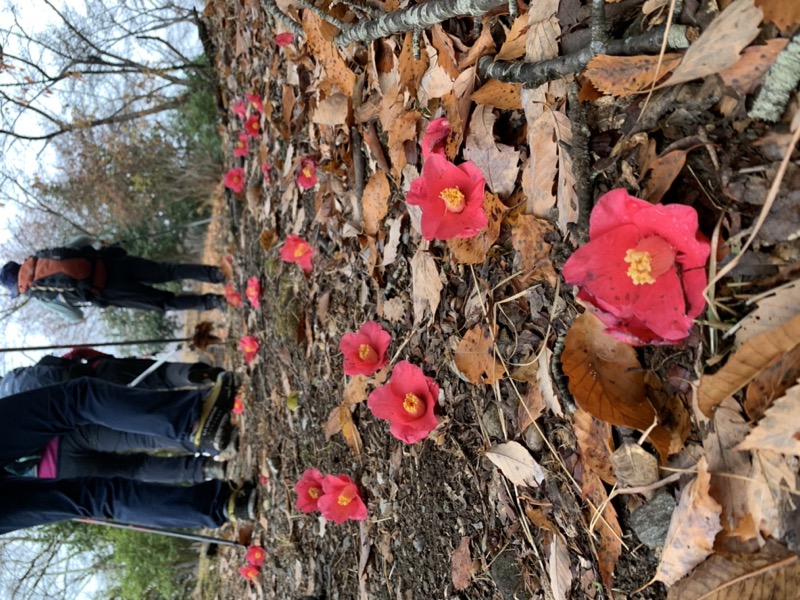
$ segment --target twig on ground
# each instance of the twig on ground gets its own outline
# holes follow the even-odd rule
[[[777,59],[766,75],[763,86],[759,92],[753,105],[748,114],[750,118],[773,122],[778,121],[786,109],[792,91],[797,88],[800,81],[800,30],[791,39],[789,43],[778,55]]]
[[[484,56],[478,62],[478,74],[484,78],[490,78],[509,83],[521,83],[531,89],[553,80],[581,71],[593,57],[594,53],[591,45],[575,53],[535,63],[499,61],[493,61],[491,56]],[[664,30],[660,27],[643,34],[621,40],[611,40],[604,45],[604,53],[611,55],[633,55],[657,52],[661,46]],[[675,25],[671,28],[667,42],[668,49],[682,49],[689,47],[689,41],[686,36],[686,26]]]
[[[297,37],[303,37],[305,34],[300,24],[298,23],[288,15],[281,11],[274,0],[261,0],[261,4],[267,14],[279,21],[292,33]]]

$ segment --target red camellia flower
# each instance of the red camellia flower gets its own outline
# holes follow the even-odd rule
[[[374,390],[368,398],[368,407],[376,417],[390,421],[390,434],[408,444],[413,444],[425,438],[438,424],[434,412],[438,399],[439,387],[432,378],[426,377],[420,368],[406,361],[400,361],[394,368],[388,383]]]
[[[422,171],[422,176],[413,181],[406,197],[407,204],[420,206],[422,210],[421,225],[423,237],[428,240],[438,239],[467,238],[475,236],[488,222],[483,206],[485,180],[480,170],[473,163],[468,161],[458,165],[453,164],[440,154],[432,153],[424,165]]]
[[[255,276],[248,279],[245,294],[253,307],[259,310],[260,304],[261,286],[258,277]]]
[[[258,340],[254,336],[248,335],[240,337],[239,343],[239,347],[244,354],[245,363],[249,364],[253,362],[257,355],[260,347]]]
[[[233,154],[236,157],[246,157],[249,152],[249,136],[245,133],[240,133],[237,140],[234,145]]]
[[[349,519],[354,520],[365,520],[367,516],[367,509],[361,497],[357,486],[347,475],[328,475],[322,480],[323,494],[318,501],[318,507],[324,517],[339,524]]]
[[[316,174],[317,162],[315,158],[309,156],[302,159],[300,163],[300,167],[296,179],[298,186],[305,190],[314,187],[318,181]]]
[[[236,193],[240,193],[244,190],[245,184],[245,176],[243,168],[234,168],[227,171],[223,181],[224,186]]]
[[[275,42],[276,46],[280,47],[284,47],[289,45],[293,43],[294,37],[294,33],[289,32],[282,33],[276,34],[275,38]]]
[[[240,574],[249,581],[255,581],[258,576],[260,572],[259,566],[252,565],[247,565],[239,569]]]
[[[311,258],[312,260],[313,251],[308,242],[296,235],[290,234],[286,239],[284,244],[280,251],[280,255],[283,261],[297,263],[306,273],[312,270]]]
[[[245,97],[249,103],[250,107],[256,112],[260,114],[264,112],[264,108],[262,98],[255,94],[245,94]]]
[[[261,546],[255,545],[250,545],[247,550],[245,558],[248,564],[256,567],[260,567],[264,564],[266,555],[265,550]]]
[[[298,496],[296,504],[296,508],[301,511],[306,513],[310,513],[318,510],[318,500],[323,496],[323,475],[318,469],[308,469],[303,473],[301,478],[295,486],[295,491]]]
[[[232,112],[236,115],[242,120],[246,119],[247,111],[247,105],[244,100],[240,100],[233,103],[231,107]]]
[[[245,131],[250,137],[257,138],[261,135],[260,114],[256,113],[257,114],[251,114],[246,120],[244,124]]]
[[[344,356],[344,372],[348,375],[372,375],[388,363],[386,352],[391,341],[391,335],[383,329],[379,323],[371,321],[363,324],[357,333],[345,333],[340,342],[340,349]]]
[[[449,122],[446,118],[442,117],[430,121],[427,127],[420,144],[423,159],[427,160],[432,153],[444,155],[445,151],[445,142],[451,131],[451,126]]]
[[[243,414],[245,410],[244,402],[241,397],[237,396],[234,399],[234,403],[232,409],[232,414]]]
[[[271,175],[272,165],[268,163],[264,163],[261,166],[261,170],[264,178],[264,182],[268,185],[271,181]]]
[[[242,297],[240,293],[236,292],[232,284],[226,284],[224,288],[224,296],[229,304],[235,307],[240,307],[242,304]]]
[[[577,296],[607,327],[606,332],[632,345],[653,344],[673,344],[688,337],[693,321],[705,308],[703,291],[707,283],[705,264],[710,252],[710,243],[699,231],[697,213],[692,207],[681,205],[654,205],[629,195],[625,189],[614,189],[599,199],[590,216],[589,243],[579,248],[568,260],[563,269],[565,281],[580,288]]]

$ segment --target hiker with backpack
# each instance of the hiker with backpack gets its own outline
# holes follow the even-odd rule
[[[111,245],[95,248],[92,239],[83,235],[65,246],[41,250],[24,260],[22,264],[12,261],[6,263],[0,271],[0,282],[14,298],[19,295],[33,298],[71,322],[80,322],[84,317],[81,305],[90,304],[100,307],[114,306],[124,308],[164,311],[171,310],[226,310],[225,296],[218,294],[177,294],[148,285],[188,279],[216,284],[224,282],[225,276],[219,267],[202,264],[184,264],[157,262],[129,255],[121,246]]]
[[[227,446],[211,456],[198,456],[191,441],[117,430],[95,424],[79,426],[63,435],[53,438],[40,452],[5,466],[6,470],[17,475],[60,479],[84,476],[123,477],[141,481],[171,483],[197,483],[212,479],[225,479],[224,461],[229,459],[235,452],[237,440],[233,438]],[[120,358],[88,348],[77,348],[62,357],[47,355],[33,366],[16,368],[0,379],[0,397],[62,383],[84,376],[96,377],[107,382],[122,385],[129,384],[156,362],[148,359]],[[161,365],[136,385],[141,389],[167,389],[209,386],[224,370],[204,363],[166,363]]]
[[[232,431],[230,416],[236,390],[232,374],[222,373],[211,390],[183,390],[153,391],[115,385],[87,377],[16,394],[0,399],[0,465],[7,467],[42,451],[53,439],[85,426],[99,425],[116,431],[147,435],[174,440],[199,452],[216,452],[227,443]],[[156,484],[115,477],[80,477],[53,480],[12,476],[3,468],[0,474],[0,533],[66,519],[85,517],[112,519],[148,525],[171,527],[219,526],[233,518],[251,518],[256,493],[252,486],[231,495],[226,483],[216,481],[190,486]]]

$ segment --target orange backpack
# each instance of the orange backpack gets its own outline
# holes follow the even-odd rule
[[[98,258],[90,259],[77,256],[63,256],[68,249],[45,250],[25,259],[19,270],[18,279],[18,288],[21,295],[30,291],[69,292],[89,293],[94,294],[105,288],[106,278],[106,271],[103,262]]]

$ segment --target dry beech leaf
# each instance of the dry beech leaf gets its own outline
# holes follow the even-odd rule
[[[495,60],[511,61],[521,57],[525,54],[526,37],[529,26],[527,13],[522,13],[516,17],[511,27],[507,34],[504,42],[496,56]]]
[[[783,31],[787,31],[800,23],[800,3],[794,0],[755,0],[755,5],[763,10],[763,21],[774,23]]]
[[[387,175],[384,171],[376,171],[369,179],[365,186],[362,197],[362,215],[364,230],[368,235],[376,236],[388,211],[388,202],[391,195],[391,190]]]
[[[590,501],[592,505],[586,506],[590,521],[596,521],[595,529],[599,532],[600,538],[597,550],[598,561],[602,582],[606,589],[608,597],[614,597],[612,591],[615,567],[622,551],[622,533],[614,507],[608,500],[608,495],[604,486],[598,475],[587,468],[583,474],[581,488],[583,497]],[[602,518],[595,519],[596,509],[604,507],[601,514]]]
[[[620,97],[625,97],[638,93],[656,83],[680,63],[682,58],[681,54],[665,54],[659,67],[659,59],[658,55],[620,56],[597,55],[588,64],[584,72],[594,87],[605,94]],[[656,76],[656,67],[660,68]]]
[[[493,384],[502,378],[506,371],[494,355],[494,348],[493,339],[488,325],[478,324],[466,333],[456,349],[454,356],[454,363],[458,370],[473,384]]]
[[[764,45],[752,46],[746,48],[737,61],[732,66],[721,71],[719,75],[725,85],[732,87],[741,93],[746,94],[752,93],[760,82],[762,77],[772,66],[781,50],[787,45],[788,39],[775,38],[766,41]],[[795,3],[796,7],[800,7],[800,3]]]
[[[499,237],[501,224],[505,215],[509,210],[496,195],[486,191],[484,199],[484,208],[488,221],[487,226],[476,235],[470,238],[457,238],[446,240],[451,253],[457,262],[461,264],[477,264],[485,262],[489,250]]]
[[[689,576],[670,588],[667,600],[728,600],[735,598],[742,600],[763,600],[786,599],[794,597],[800,587],[800,560],[797,555],[774,541],[770,541],[755,554],[714,554],[696,568]]]
[[[569,226],[576,223],[578,219],[578,201],[571,157],[569,150],[572,146],[572,127],[571,122],[565,113],[554,110],[551,114],[555,121],[555,134],[558,141],[558,174],[556,182],[556,193],[558,213],[556,223],[560,231],[566,236],[569,232]]]
[[[556,203],[556,196],[553,192],[553,184],[557,176],[558,162],[558,145],[555,129],[555,124],[549,112],[544,112],[532,120],[528,118],[528,143],[530,150],[530,157],[523,170],[522,184],[526,199],[526,207],[525,212],[545,219]],[[527,116],[532,110],[531,103],[527,103],[522,106]]]
[[[744,406],[746,414],[751,421],[758,421],[772,404],[775,399],[780,397],[800,379],[800,344],[785,355],[775,360],[748,385],[745,398]]]
[[[466,53],[462,55],[458,65],[460,71],[475,64],[479,58],[487,54],[495,54],[495,44],[491,33],[491,29],[488,25],[488,19],[484,19],[482,25],[481,33],[470,49]]]
[[[550,224],[531,215],[519,215],[512,224],[511,233],[512,244],[514,248],[520,255],[519,269],[523,272],[521,276],[527,281],[545,281],[555,288],[557,281],[557,276],[549,257],[552,246],[545,240],[545,236],[554,232]]]
[[[422,77],[427,70],[429,62],[427,53],[420,52],[420,60],[414,60],[413,53],[412,33],[408,32],[405,36],[402,49],[399,58],[399,65],[400,83],[406,89],[414,91],[419,87]]]
[[[554,600],[567,600],[573,579],[570,568],[570,556],[569,549],[560,534],[557,533],[552,536],[549,549],[548,572],[552,592]]]
[[[324,433],[326,441],[338,433],[342,430],[342,421],[340,417],[340,413],[342,409],[342,405],[336,407],[331,411],[324,427]]]
[[[748,516],[753,528],[751,537],[756,536],[761,543],[764,537],[771,537],[775,539],[785,539],[786,534],[796,529],[796,518],[792,516],[797,511],[796,495],[789,491],[798,489],[798,475],[796,466],[782,454],[766,450],[753,450],[752,455],[752,468],[746,477],[754,483],[747,490],[747,502]],[[748,536],[737,533],[738,538],[748,539]]]
[[[521,84],[508,83],[504,83],[494,79],[491,79],[472,94],[470,99],[477,104],[495,107],[501,110],[513,110],[522,109],[521,93]]]
[[[429,309],[432,320],[437,311],[440,300],[440,295],[443,287],[436,264],[432,256],[420,246],[410,261],[412,273],[412,293],[415,325],[421,323],[426,309]]]
[[[659,479],[657,459],[638,444],[624,443],[611,455],[610,460],[613,465],[613,470],[619,483],[622,488],[638,487],[650,485]]]
[[[597,418],[610,424],[630,427],[642,431],[646,430],[654,423],[656,412],[645,395],[644,376],[634,348],[604,333],[605,325],[588,312],[579,316],[571,326],[565,338],[562,364],[564,372],[569,378],[568,386],[578,405]],[[651,432],[649,438],[663,459],[667,458],[670,440],[670,432],[658,425]]]
[[[762,333],[773,330],[789,321],[800,313],[800,281],[793,281],[772,291],[769,295],[757,301],[757,308],[742,319],[736,332],[735,343],[737,348],[752,338]]]
[[[319,124],[332,126],[337,125],[343,125],[348,122],[350,98],[340,93],[336,93],[321,100],[317,106],[312,117],[313,122]]]
[[[352,418],[352,413],[349,407],[343,407],[339,414],[339,416],[342,422],[342,433],[348,446],[358,455],[360,455],[361,448],[363,447],[360,434],[355,425]]]
[[[517,442],[512,441],[496,445],[485,452],[486,457],[499,468],[503,475],[516,485],[521,486],[538,487],[545,479],[544,471],[523,446]]]
[[[738,403],[729,397],[722,403],[714,414],[713,425],[706,427],[707,431],[703,439],[703,444],[709,469],[712,473],[710,492],[712,496],[722,506],[721,523],[726,532],[732,532],[740,527],[742,520],[746,518],[749,512],[747,504],[747,494],[754,484],[747,476],[751,469],[750,455],[734,449],[744,438],[748,431],[748,427],[744,421]]]
[[[593,417],[590,413],[579,408],[573,415],[573,429],[581,455],[587,467],[599,475],[604,482],[613,485],[617,481],[611,459],[613,448],[612,434],[610,425]]]
[[[313,56],[321,63],[325,72],[324,82],[332,84],[342,93],[351,96],[355,87],[356,77],[352,70],[350,70],[340,54],[338,49],[331,41],[326,39],[321,28],[323,24],[322,20],[311,11],[303,11],[302,18],[302,24],[306,37],[306,42],[313,52]]]
[[[740,52],[752,42],[759,33],[759,25],[762,17],[760,9],[755,7],[754,0],[735,0],[714,19],[698,39],[694,41],[684,55],[682,62],[675,69],[672,75],[663,85],[675,85],[717,73],[735,63],[738,59]]]
[[[470,536],[463,536],[457,549],[453,552],[451,560],[451,577],[454,588],[458,591],[462,591],[468,588],[471,582],[472,576],[472,559],[470,553]]]
[[[521,434],[543,413],[545,406],[543,397],[537,382],[535,380],[527,384],[526,394],[520,400],[517,413],[519,433]]]
[[[748,384],[777,358],[789,352],[800,343],[800,314],[773,330],[762,333],[750,339],[739,348],[721,369],[712,375],[705,375],[701,378],[697,392],[698,406],[705,415],[710,417],[717,406],[726,398],[737,392]]]
[[[642,198],[654,204],[658,204],[669,189],[674,181],[680,173],[684,166],[686,161],[687,150],[677,149],[657,158],[649,166],[649,170],[647,182],[643,193]]]
[[[493,130],[496,118],[491,107],[478,105],[475,109],[470,120],[469,131],[464,150],[465,159],[473,162],[481,171],[485,177],[488,188],[496,194],[502,197],[508,197],[514,190],[519,171],[518,166],[520,153],[510,146],[495,143]]]
[[[768,450],[789,455],[800,456],[800,384],[787,390],[786,395],[776,400],[772,407],[765,412],[764,416],[753,431],[735,448],[738,450],[747,450],[751,449]]]
[[[343,398],[343,403],[347,405],[352,405],[362,403],[367,399],[367,395],[366,391],[368,378],[363,375],[356,375],[350,379],[344,391]]]
[[[721,506],[709,495],[710,477],[705,457],[701,457],[697,464],[697,476],[682,491],[679,503],[672,516],[661,559],[654,580],[663,582],[669,587],[683,577],[712,553],[714,540],[721,528],[720,521]]]

